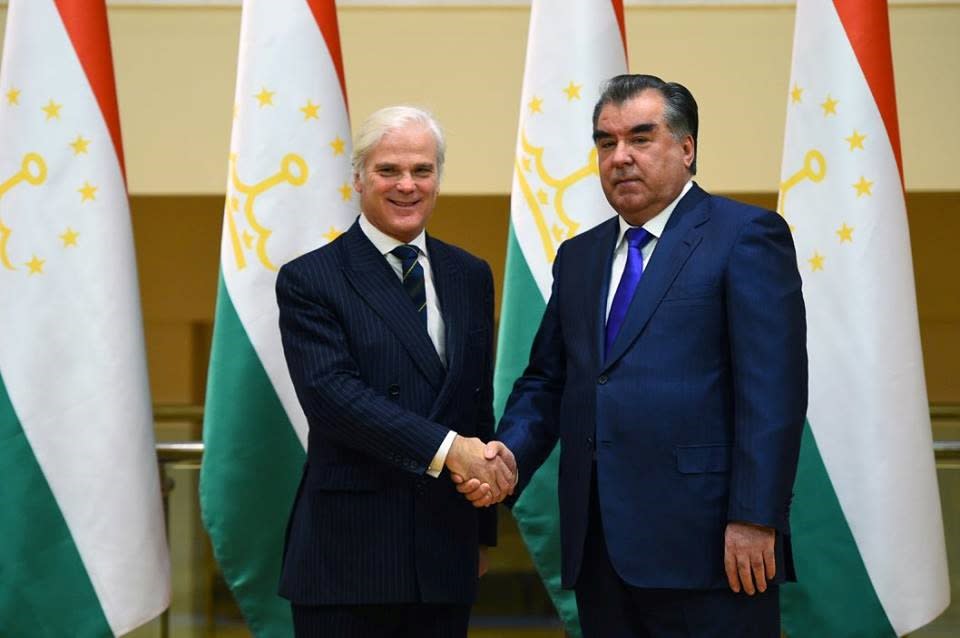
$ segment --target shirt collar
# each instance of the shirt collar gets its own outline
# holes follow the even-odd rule
[[[659,213],[641,226],[655,239],[659,239],[663,232],[674,210],[679,202],[683,197],[691,188],[693,183],[692,180],[688,180],[678,196]],[[615,244],[615,250],[619,248],[624,238],[626,231],[633,227],[621,216],[619,218],[619,232],[617,240]]]
[[[386,234],[376,227],[361,213],[359,220],[359,225],[361,230],[382,255],[386,255],[398,246],[406,244]],[[425,236],[425,231],[421,231],[420,234],[407,244],[417,247],[423,255],[427,256]]]

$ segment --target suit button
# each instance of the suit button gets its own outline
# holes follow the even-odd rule
[[[587,443],[587,447],[592,449],[594,446],[594,441],[593,437],[587,437],[586,441]]]
[[[601,375],[598,379],[598,384],[603,385],[607,383],[608,379],[607,375]]]
[[[400,387],[396,384],[391,384],[388,388],[388,394],[393,397],[399,396],[400,392]]]

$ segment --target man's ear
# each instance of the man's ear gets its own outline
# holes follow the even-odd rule
[[[358,171],[353,174],[353,184],[354,190],[358,193],[362,193],[363,188],[361,175]]]
[[[695,143],[691,134],[684,137],[682,144],[684,152],[684,162],[687,169],[690,169],[695,159]]]

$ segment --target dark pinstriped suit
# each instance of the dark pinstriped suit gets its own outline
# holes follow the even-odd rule
[[[445,323],[446,366],[440,360],[421,320],[391,266],[355,224],[340,238],[283,266],[276,281],[283,346],[294,385],[310,426],[307,460],[288,526],[279,593],[297,605],[352,605],[414,603],[471,604],[477,587],[478,545],[496,544],[495,510],[475,510],[456,490],[446,473],[435,479],[424,473],[449,429],[486,440],[493,436],[491,343],[493,304],[492,274],[487,264],[462,250],[428,236],[427,247],[436,290]]]

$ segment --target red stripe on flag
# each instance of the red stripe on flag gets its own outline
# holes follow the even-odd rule
[[[105,0],[54,0],[55,4],[97,101],[112,139],[122,175],[126,179],[119,115],[114,78],[114,73]]]
[[[624,53],[625,59],[628,59],[627,50],[627,46],[625,30],[625,18],[624,13],[623,0],[611,0],[616,19],[619,27]]]
[[[306,0],[311,11],[324,38],[338,76],[345,106],[349,112],[339,33],[335,2],[335,0]]]
[[[833,0],[836,10],[873,95],[882,118],[894,153],[903,187],[903,172],[894,81],[887,0]]]

